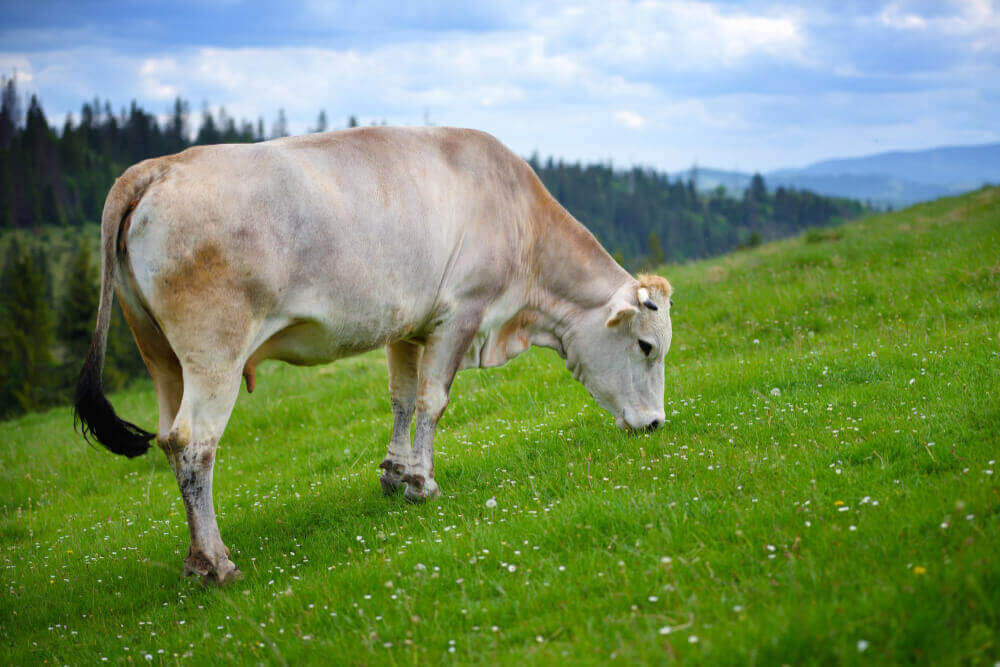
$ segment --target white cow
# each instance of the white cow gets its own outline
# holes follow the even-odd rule
[[[85,432],[116,453],[131,457],[144,453],[154,435],[118,418],[102,393],[101,374],[114,289],[155,385],[160,410],[156,437],[176,475],[187,511],[191,543],[184,570],[220,582],[240,575],[220,537],[210,492],[216,449],[244,379],[252,392],[256,365],[267,358],[314,365],[386,346],[394,425],[380,483],[387,494],[405,485],[405,497],[416,502],[437,494],[431,444],[458,368],[498,366],[534,344],[555,349],[575,376],[624,429],[654,429],[663,422],[664,358],[671,344],[670,284],[658,276],[631,277],[548,192],[527,164],[486,133],[460,129],[382,127],[301,136],[254,144],[197,147],[130,167],[107,195],[102,224],[102,281],[97,327],[77,388],[76,411]],[[412,448],[409,431],[417,416]]]

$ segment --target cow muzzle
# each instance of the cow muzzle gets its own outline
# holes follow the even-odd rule
[[[664,411],[636,410],[625,408],[622,413],[616,420],[618,427],[624,430],[636,432],[649,432],[654,431],[660,427],[665,422],[665,415]]]

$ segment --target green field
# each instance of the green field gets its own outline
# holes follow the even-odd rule
[[[219,450],[215,486],[220,528],[245,578],[221,590],[181,576],[187,545],[185,514],[173,476],[159,450],[131,462],[83,444],[66,407],[6,422],[0,456],[3,587],[0,620],[2,662],[80,664],[102,661],[420,664],[457,661],[545,664],[557,662],[844,663],[868,662],[995,663],[1000,650],[1000,189],[986,189],[715,259],[662,269],[675,286],[674,346],[667,358],[666,426],[652,435],[630,436],[619,432],[549,351],[534,350],[501,369],[460,373],[435,443],[442,498],[417,507],[382,495],[376,478],[392,426],[383,353],[375,353],[318,368],[264,365],[253,396],[242,395]],[[120,414],[148,428],[156,427],[155,398],[148,382],[111,397]]]

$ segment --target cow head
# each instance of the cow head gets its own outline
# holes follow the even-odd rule
[[[635,430],[655,429],[664,423],[664,359],[670,347],[672,335],[670,312],[672,287],[663,277],[640,275],[638,281],[631,281],[616,292],[608,304],[585,311],[566,346],[567,365],[576,379],[582,382],[600,406],[613,414],[619,428]]]

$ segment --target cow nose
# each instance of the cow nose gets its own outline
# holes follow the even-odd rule
[[[651,431],[655,431],[661,425],[661,421],[659,419],[655,419],[647,425],[646,430]]]

